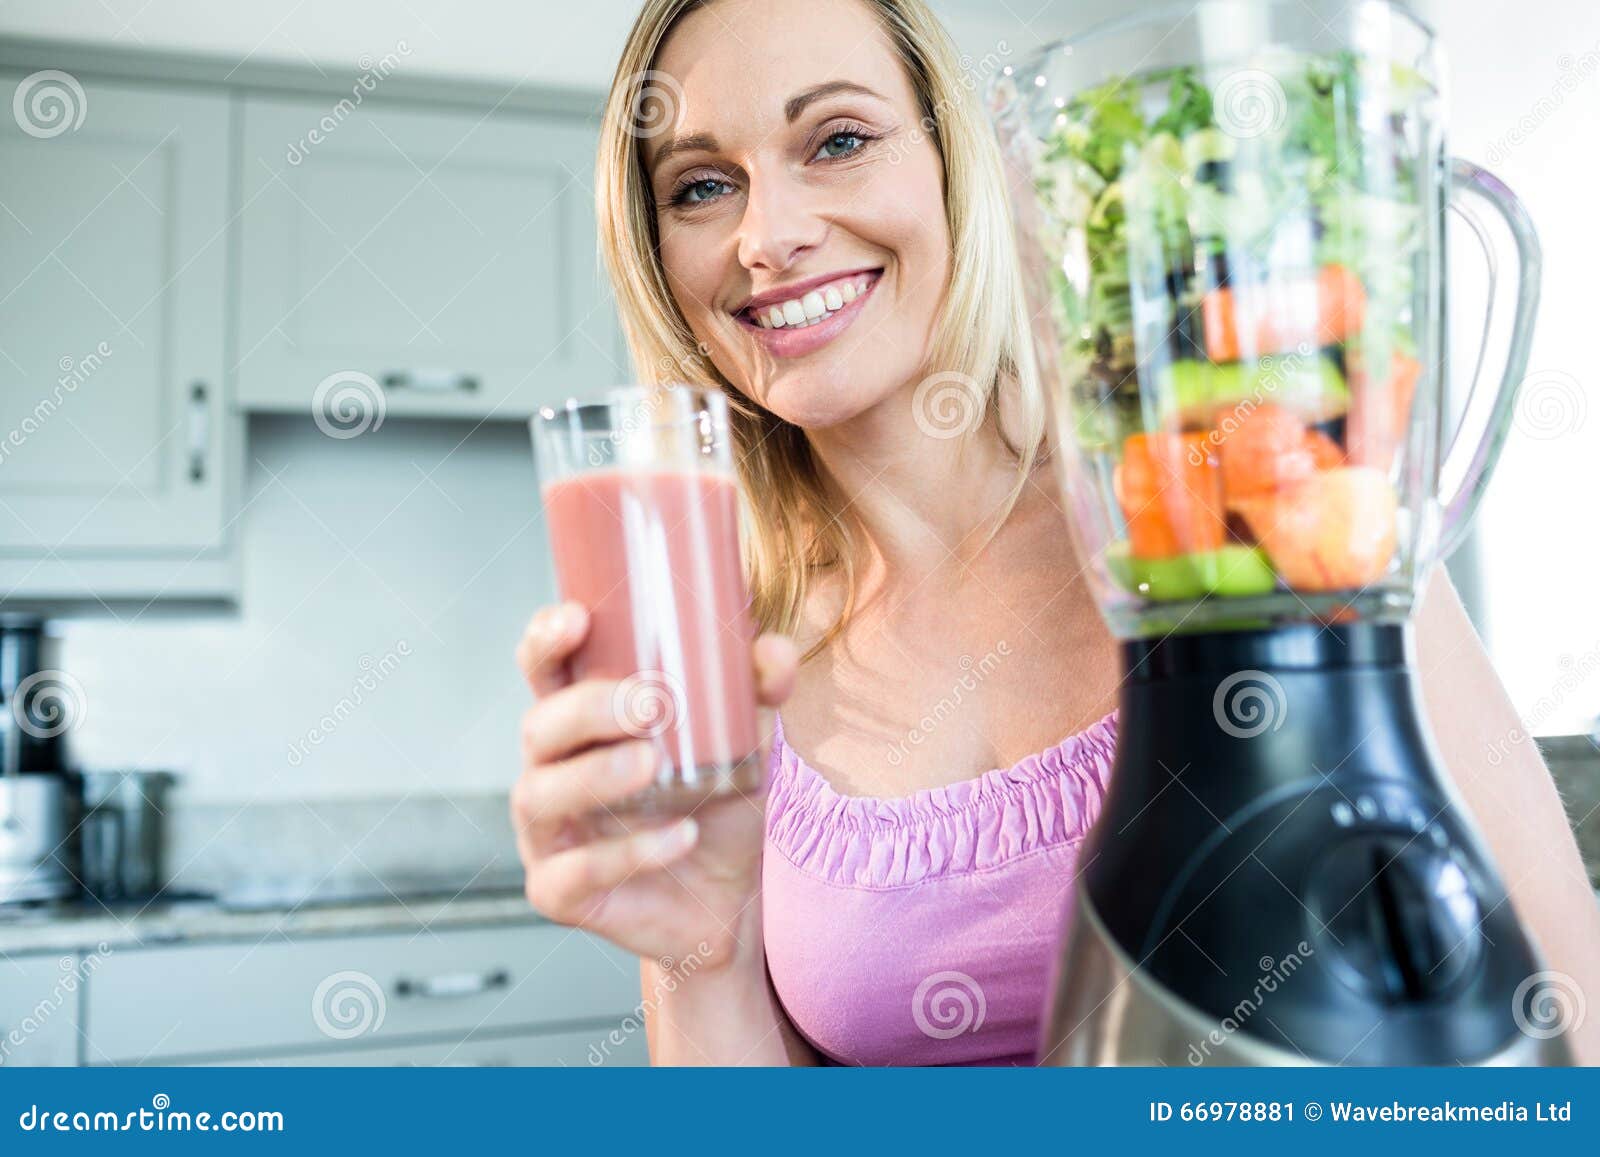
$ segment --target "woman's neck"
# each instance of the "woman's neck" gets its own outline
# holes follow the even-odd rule
[[[872,552],[890,569],[901,573],[923,573],[955,554],[964,561],[981,550],[994,521],[1017,483],[1017,459],[988,420],[961,437],[940,437],[921,428],[902,394],[843,425],[807,432],[813,451],[835,501],[832,513],[851,515],[862,529]]]

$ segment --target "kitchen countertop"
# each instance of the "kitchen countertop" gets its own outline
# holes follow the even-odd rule
[[[0,957],[38,953],[93,952],[103,945],[114,950],[198,942],[264,938],[277,935],[287,938],[417,931],[492,924],[539,923],[520,891],[470,891],[456,896],[394,897],[360,902],[231,908],[207,900],[183,900],[109,909],[91,901],[87,905],[0,911]]]

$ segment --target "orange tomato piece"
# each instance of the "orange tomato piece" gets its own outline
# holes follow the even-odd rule
[[[1269,496],[1247,500],[1239,511],[1282,579],[1292,588],[1303,592],[1324,592],[1365,587],[1383,575],[1395,552],[1397,497],[1384,472],[1369,466],[1348,466],[1319,471]]]
[[[1226,415],[1217,432],[1225,500],[1228,509],[1236,509],[1241,503],[1270,494],[1284,486],[1308,477],[1317,467],[1308,439],[1308,430],[1302,419],[1283,407],[1267,402],[1247,412]]]
[[[1127,524],[1130,550],[1135,557],[1153,559],[1218,549],[1226,539],[1226,522],[1220,469],[1213,439],[1206,433],[1186,434],[1156,432],[1131,435],[1124,444],[1123,457],[1115,475],[1115,491]]]

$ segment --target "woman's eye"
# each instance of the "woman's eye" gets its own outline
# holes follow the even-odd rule
[[[676,200],[684,204],[701,204],[716,198],[731,187],[727,181],[709,178],[693,182],[683,187],[677,195]]]
[[[818,157],[835,157],[846,155],[859,149],[865,142],[865,138],[861,134],[850,132],[840,132],[831,135],[823,143],[818,152]]]

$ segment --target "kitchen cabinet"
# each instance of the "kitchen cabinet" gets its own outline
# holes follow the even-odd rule
[[[0,499],[0,599],[229,594],[230,522],[237,489],[241,429],[227,415],[224,393],[229,197],[230,98],[224,93],[73,78],[76,90],[36,73],[0,70],[0,91],[25,99],[54,83],[59,97],[85,113],[78,127],[42,128],[25,113],[0,118]]]
[[[582,117],[418,107],[396,102],[285,98],[246,96],[242,112],[238,387],[241,404],[250,410],[313,413],[333,437],[353,436],[393,415],[514,419],[527,417],[546,402],[616,384],[628,376],[617,324],[596,258],[592,179],[597,129]]]
[[[232,1062],[329,1063],[429,1063],[588,1063],[590,1045],[614,1063],[627,1056],[640,1057],[642,1032],[624,1025],[640,1001],[637,960],[578,931],[543,924],[263,942],[228,942],[121,951],[102,962],[87,989],[84,1056],[88,1064]],[[622,1044],[606,1043],[615,1028]]]
[[[604,1025],[585,1030],[496,1036],[484,1033],[462,1041],[444,1040],[396,1047],[300,1053],[280,1056],[241,1057],[218,1063],[229,1065],[416,1067],[634,1067],[648,1065],[648,1046],[643,1025],[630,1022],[627,1028]]]
[[[0,1067],[72,1066],[76,1064],[80,997],[85,980],[78,956],[19,956],[0,961]]]

